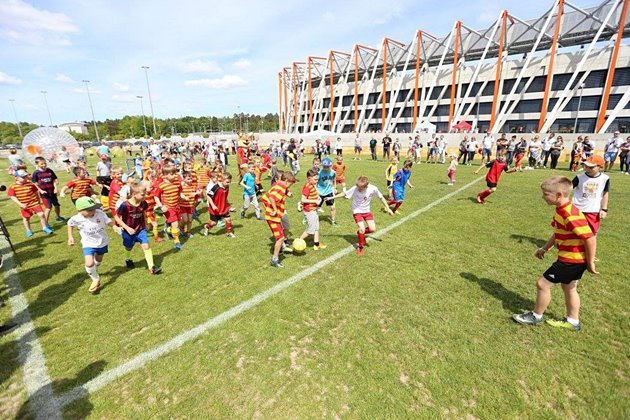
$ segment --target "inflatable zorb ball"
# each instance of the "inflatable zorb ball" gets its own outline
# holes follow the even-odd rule
[[[76,161],[78,157],[79,146],[75,138],[67,132],[57,128],[47,127],[43,127],[30,131],[24,138],[22,144],[22,153],[26,160],[33,165],[36,157],[41,156],[45,158],[52,167],[59,168],[64,166],[62,160],[64,147],[69,156],[71,161]]]

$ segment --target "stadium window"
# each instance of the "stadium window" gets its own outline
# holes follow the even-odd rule
[[[615,120],[611,125],[608,130],[609,131],[617,130],[621,132],[622,133],[630,133],[630,118],[626,117],[619,117],[615,119]]]
[[[407,133],[411,132],[411,123],[397,123],[395,129],[400,133]]]
[[[533,130],[537,130],[538,126],[538,120],[507,120],[504,126],[504,130],[511,133],[528,133]]]
[[[368,97],[368,101],[367,104],[369,105],[376,104],[379,94],[375,92],[376,93],[370,93]]]
[[[353,124],[348,124],[344,126],[342,130],[343,133],[349,133],[353,131]]]
[[[433,90],[429,99],[432,100],[437,100],[440,95],[442,88],[441,86],[435,86]],[[443,97],[445,97],[444,95]]]
[[[585,88],[593,88],[604,87],[606,76],[607,70],[598,70],[596,71],[592,71],[587,77],[584,82]]]
[[[529,86],[526,92],[529,93],[537,92],[541,92],[545,90],[546,77],[544,76],[536,76],[532,82]]]
[[[581,104],[579,97],[574,97],[569,101],[563,111],[578,111],[578,102],[580,111],[584,111],[599,110],[600,105],[601,101],[601,96],[582,96]],[[613,96],[622,96],[620,95],[610,95]]]
[[[509,80],[504,80],[502,89],[502,93],[505,95],[505,94],[509,94],[514,85],[515,81],[515,79],[507,79]]]
[[[438,106],[437,106],[434,116],[449,116],[450,105],[440,105]]]
[[[567,86],[569,81],[571,77],[571,74],[559,74],[553,76],[551,90],[554,91],[558,91],[562,90]]]
[[[400,91],[399,92],[397,98],[397,102],[405,102],[406,98],[407,100],[407,95],[408,95],[410,91],[409,89],[405,89]]]
[[[402,114],[402,117],[412,117],[413,115],[413,107],[405,107]]]
[[[630,85],[630,68],[617,68],[614,75],[612,85],[615,86],[625,86]]]
[[[369,124],[368,127],[368,131],[373,132],[377,132],[381,130],[381,125],[380,123],[378,124]]]
[[[521,100],[516,106],[513,113],[533,113],[540,112],[542,105],[542,99],[535,99],[531,100]]]
[[[473,84],[470,95],[474,97],[475,96],[478,94],[482,85],[482,82],[477,82]]]
[[[373,116],[373,118],[382,118],[382,108],[377,108]]]
[[[478,114],[480,115],[484,115],[492,113],[491,112],[491,102],[484,102],[479,104],[479,110]]]
[[[436,125],[436,130],[441,133],[443,132],[447,132],[448,130],[448,123],[446,122],[437,122]]]
[[[491,81],[487,83],[483,90],[481,95],[484,96],[492,96],[494,92],[494,81]]]
[[[343,101],[342,102],[343,106],[348,106],[352,105],[354,97],[355,96],[353,96],[348,95],[343,97]]]
[[[614,95],[610,95],[609,97],[609,101],[607,107],[608,110],[611,110],[615,108],[621,99],[622,95],[616,95],[618,94]],[[599,105],[598,108],[599,110]]]
[[[322,107],[324,108],[328,108],[330,105],[330,98],[324,98],[322,103]]]

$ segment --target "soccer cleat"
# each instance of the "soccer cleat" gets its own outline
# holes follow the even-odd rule
[[[245,217],[245,210],[242,210],[240,213],[241,220],[242,219],[246,218]]]
[[[231,233],[227,233],[226,236],[229,238],[234,238],[237,236],[234,233],[230,232]]]
[[[93,280],[90,287],[89,286],[88,292],[92,294],[96,294],[100,288],[100,281],[98,280]]]
[[[34,234],[31,230],[27,230],[25,234],[26,237],[29,238],[33,236]]]
[[[284,268],[284,266],[279,260],[277,261],[272,260],[271,262],[271,266],[275,268]]]
[[[186,235],[187,238],[190,239],[194,237],[194,236],[191,232],[187,232]]]
[[[225,226],[225,222],[224,220],[220,220],[217,224],[217,227],[220,228]]]
[[[154,266],[149,269],[150,274],[153,275],[159,274],[161,272],[161,268],[156,266]]]
[[[53,233],[53,231],[49,226],[45,226],[47,227],[43,228],[43,232],[47,235],[49,235]]]
[[[68,220],[66,219],[65,218],[60,216],[56,216],[55,219],[56,222],[65,222]]]
[[[363,247],[357,247],[356,251],[358,256],[363,256],[364,254],[364,252]]]
[[[127,260],[125,261],[127,269],[131,269],[135,268],[135,265],[133,261],[131,260]]]
[[[517,322],[524,325],[541,325],[544,321],[544,316],[539,319],[536,318],[532,311],[528,311],[521,314],[513,314],[512,318]]]
[[[168,226],[163,228],[165,229],[163,230],[165,234],[166,234],[169,239],[173,239],[173,236],[170,231],[170,229]]]
[[[208,236],[209,231],[208,229],[204,227],[201,232],[201,235],[204,236]]]
[[[291,253],[293,252],[293,248],[292,247],[287,245],[283,245],[282,250],[282,252],[287,253]]]
[[[322,250],[328,247],[326,246],[328,245],[321,244],[319,245],[314,245],[313,248],[315,250]]]
[[[335,227],[339,227],[339,224],[334,220],[332,220],[331,223],[332,226]]]
[[[174,247],[177,250],[181,250],[182,248],[182,244],[180,243],[176,243],[175,242]]]
[[[480,204],[485,204],[485,200],[481,198],[482,197],[478,194],[476,197],[477,202]]]
[[[567,321],[566,317],[560,320],[547,320],[546,323],[551,326],[553,327],[567,329],[577,332],[581,331],[581,324],[574,325]]]

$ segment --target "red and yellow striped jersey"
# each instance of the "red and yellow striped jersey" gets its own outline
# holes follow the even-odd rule
[[[195,207],[196,201],[197,192],[196,188],[192,185],[188,185],[184,183],[181,187],[181,193],[187,197],[186,199],[180,197],[180,207],[191,208]]]
[[[72,189],[71,198],[74,200],[84,196],[90,196],[92,192],[91,188],[92,185],[96,185],[96,181],[92,179],[88,178],[77,178],[68,182],[65,186]]]
[[[10,186],[7,192],[9,197],[16,197],[19,202],[26,205],[26,208],[32,208],[40,205],[40,199],[36,185],[29,181],[27,181],[22,184],[15,183]]]
[[[171,182],[164,180],[156,189],[155,194],[160,200],[162,204],[169,208],[175,208],[179,207],[180,196],[182,191],[182,185],[178,182],[171,183]]]
[[[261,199],[261,201],[265,207],[265,220],[280,223],[285,210],[286,197],[289,190],[287,185],[284,181],[279,181],[266,192]],[[274,202],[277,210],[272,216],[273,208],[271,205],[272,200]]]
[[[551,225],[555,228],[555,244],[558,250],[558,260],[564,262],[577,264],[586,262],[586,258],[584,240],[594,236],[583,213],[575,206],[570,202],[567,204],[557,208]]]
[[[193,171],[192,173],[191,171],[192,185],[196,191],[197,187],[198,189],[198,177],[197,173]]]
[[[109,188],[109,192],[108,196],[109,202],[109,206],[114,214],[115,203],[116,204],[120,197],[120,191],[123,185],[123,184],[120,178],[114,178],[111,182]]]
[[[313,185],[307,182],[302,189],[301,194],[309,200],[315,200],[319,199],[319,194],[317,190],[316,185]],[[303,203],[303,211],[308,212],[317,209],[317,204],[309,203]]]
[[[198,186],[203,189],[205,189],[206,188],[210,181],[210,170],[206,167],[202,167],[197,170]]]
[[[144,201],[146,201],[148,208],[147,206],[147,211],[153,211],[156,205],[155,196],[153,195],[153,191],[147,190],[144,199]]]
[[[345,178],[345,174],[346,166],[347,165],[343,164],[334,163],[331,168],[335,171],[336,175],[337,181],[346,179]]]
[[[255,184],[258,185],[262,183],[262,177],[261,179],[262,172],[260,167],[256,166],[254,167],[255,179]]]

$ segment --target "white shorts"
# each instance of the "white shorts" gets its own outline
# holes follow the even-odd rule
[[[311,235],[315,234],[319,229],[319,215],[316,209],[312,211],[306,212],[304,213],[307,224],[306,232]]]

